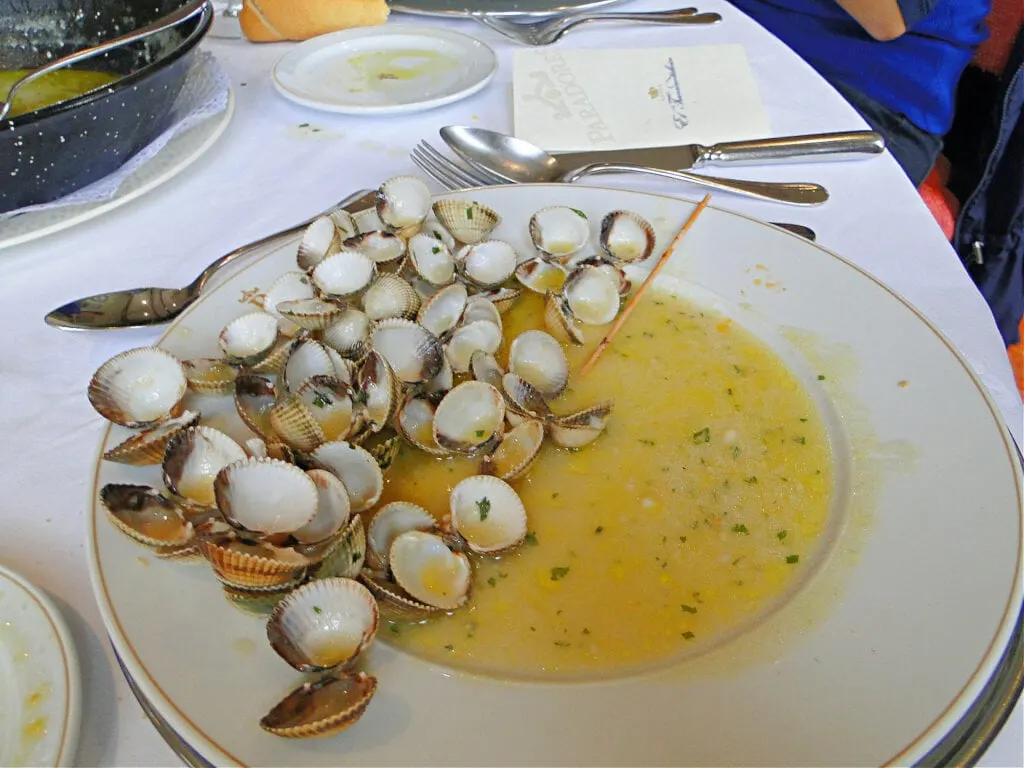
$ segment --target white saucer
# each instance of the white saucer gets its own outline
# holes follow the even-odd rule
[[[479,91],[489,83],[497,70],[497,59],[492,49],[476,39],[444,29],[390,24],[386,26],[345,30],[310,39],[298,45],[278,61],[272,72],[275,87],[285,98],[310,108],[346,114],[378,115],[415,112],[455,102]]]
[[[73,764],[79,729],[81,700],[79,664],[70,633],[58,610],[43,593],[16,574],[0,566],[0,766],[64,766]]]

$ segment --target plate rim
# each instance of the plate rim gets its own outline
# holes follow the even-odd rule
[[[340,30],[311,38],[298,44],[277,59],[271,69],[271,79],[275,89],[282,97],[298,105],[319,111],[358,116],[376,116],[394,114],[409,114],[451,104],[474,95],[486,87],[494,78],[498,69],[497,53],[485,42],[469,35],[445,28],[422,26],[411,24],[389,24],[381,26]],[[475,50],[487,59],[489,66],[485,75],[466,88],[431,99],[398,104],[363,106],[308,98],[291,89],[280,77],[279,70],[283,63],[300,59],[312,52],[322,50],[334,41],[341,43],[354,40],[391,37],[402,35],[445,40],[461,46],[466,51]]]
[[[87,527],[87,551],[90,579],[101,615],[115,649],[134,679],[152,703],[187,741],[202,743],[201,754],[216,754],[240,765],[244,763],[207,737],[167,695],[138,659],[116,616],[109,612],[113,608],[100,595],[106,596],[105,579],[98,564],[97,527],[97,489],[104,447],[112,427],[108,422],[101,431],[86,509],[91,510]],[[1014,580],[999,622],[986,649],[974,670],[937,716],[895,754],[879,764],[883,766],[915,763],[941,742],[966,713],[998,669],[1000,660],[1009,645],[1024,596],[1024,582],[1021,577],[1024,566],[1024,539],[1017,544]],[[998,406],[965,357],[947,336],[912,302],[866,269],[833,251],[787,230],[781,230],[789,237],[818,249],[825,255],[856,271],[907,309],[942,343],[968,376],[994,420],[1013,471],[1017,493],[1024,498],[1024,467],[1019,463],[1016,443]],[[692,198],[611,187],[581,185],[605,193],[639,195],[696,207],[697,201]],[[159,346],[194,308],[216,293],[219,286],[215,286],[170,324],[153,346]],[[717,205],[707,205],[711,209],[775,230],[781,229],[761,219]],[[230,277],[237,277],[281,248],[296,237],[277,243]],[[494,188],[486,186],[447,191],[431,196],[436,198],[448,194],[471,194]],[[560,185],[548,183],[505,185],[548,189]],[[1024,532],[1024,513],[1022,509],[1021,527]]]
[[[35,603],[36,607],[49,623],[59,648],[65,679],[65,696],[62,729],[55,766],[72,766],[78,744],[81,720],[81,670],[77,652],[71,632],[62,614],[50,597],[18,572],[0,564],[0,581],[5,581],[19,588]]]
[[[174,137],[152,159],[158,156],[184,136],[194,131],[206,130],[210,132],[195,150],[172,167],[145,182],[137,188],[123,195],[114,194],[113,198],[97,203],[83,203],[83,210],[70,209],[68,217],[43,227],[6,239],[0,237],[0,250],[18,246],[68,229],[101,216],[139,198],[176,177],[192,165],[216,144],[231,122],[236,105],[236,101],[233,87],[228,83],[226,107],[202,121],[181,136]],[[145,162],[131,176],[137,175],[145,166]],[[30,211],[24,215],[33,215]]]

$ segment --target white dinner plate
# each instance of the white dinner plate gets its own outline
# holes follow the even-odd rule
[[[416,112],[455,102],[476,93],[488,84],[496,72],[497,60],[492,48],[474,38],[443,29],[390,24],[386,26],[345,30],[313,38],[298,45],[280,59],[273,68],[272,76],[275,87],[285,98],[310,108],[346,114],[377,115]]]
[[[73,764],[80,722],[80,675],[76,653],[70,633],[61,615],[49,598],[22,577],[0,565],[0,766],[64,766]]]
[[[113,644],[146,698],[187,742],[214,764],[281,765],[651,765],[872,765],[913,763],[941,740],[980,693],[1006,647],[1021,604],[1022,476],[1015,449],[990,398],[950,343],[911,306],[856,266],[810,242],[735,213],[708,208],[657,279],[691,300],[715,308],[750,329],[780,354],[819,404],[834,448],[836,503],[827,550],[782,607],[727,643],[651,672],[587,682],[512,682],[468,674],[409,655],[378,638],[368,662],[381,687],[360,723],[335,738],[304,741],[283,740],[262,732],[257,722],[299,679],[268,647],[263,622],[228,607],[207,565],[161,562],[114,529],[98,504],[96,491],[109,481],[160,485],[160,469],[98,462],[90,510],[88,545],[95,593]],[[619,207],[640,213],[656,226],[660,251],[694,207],[688,201],[649,194],[575,185],[514,185],[452,194],[492,206],[504,219],[494,235],[528,252],[527,222],[534,211],[555,203],[586,212],[594,230],[604,214]],[[160,345],[182,357],[217,356],[217,334],[229,319],[251,310],[250,298],[295,264],[295,242],[262,258],[201,299],[170,328]],[[195,403],[218,426],[241,437],[230,403],[205,400]],[[104,449],[124,438],[118,427],[104,433]]]
[[[22,244],[66,229],[114,210],[136,199],[179,175],[213,146],[229,125],[234,109],[234,93],[229,90],[226,108],[173,138],[157,153],[141,165],[125,179],[113,197],[105,201],[27,212],[0,223],[0,249]]]
[[[466,16],[469,12],[480,10],[495,16],[545,16],[564,13],[576,13],[595,9],[623,1],[621,0],[482,0],[474,5],[466,0],[400,0],[390,4],[393,11],[417,15],[436,16]]]

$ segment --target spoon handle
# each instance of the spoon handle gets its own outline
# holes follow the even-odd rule
[[[687,182],[718,190],[774,202],[805,206],[822,204],[828,199],[829,195],[826,189],[818,184],[798,182],[793,183],[771,182],[726,179],[681,171],[671,171],[637,165],[606,163],[589,164],[564,175],[561,180],[566,183],[572,183],[586,176],[614,173],[632,173],[652,175]]]

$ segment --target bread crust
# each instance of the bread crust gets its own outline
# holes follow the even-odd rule
[[[239,19],[242,31],[249,40],[255,42],[297,41],[339,30],[356,27],[381,25],[387,21],[390,9],[385,0],[245,0]]]

